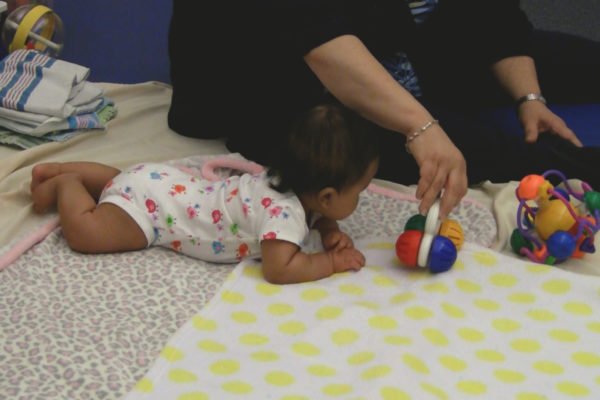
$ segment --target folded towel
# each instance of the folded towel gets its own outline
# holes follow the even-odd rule
[[[11,53],[0,62],[0,106],[8,109],[64,118],[76,113],[78,102],[73,103],[68,101],[76,98],[85,91],[85,87],[82,83],[86,80],[89,74],[89,68],[49,57],[35,50],[18,50]],[[83,97],[90,101],[90,92]],[[100,90],[96,97],[102,95]]]

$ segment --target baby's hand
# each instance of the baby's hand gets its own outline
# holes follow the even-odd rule
[[[360,270],[365,264],[365,258],[363,254],[358,250],[354,248],[344,248],[340,250],[334,250],[331,252],[333,261],[333,268],[335,273],[343,272],[351,270]]]
[[[329,232],[322,236],[322,242],[324,249],[328,251],[331,250],[338,251],[347,248],[352,248],[354,247],[352,239],[346,234],[338,230],[329,231]]]

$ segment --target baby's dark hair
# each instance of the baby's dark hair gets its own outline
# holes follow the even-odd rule
[[[297,194],[308,193],[315,193],[326,187],[332,187],[339,191],[359,181],[364,175],[371,163],[378,158],[379,151],[373,124],[339,103],[332,102],[315,106],[298,119],[287,136],[282,151],[277,154],[269,171],[269,176],[273,177],[271,187],[280,192],[292,191]]]

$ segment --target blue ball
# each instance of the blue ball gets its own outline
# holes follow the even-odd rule
[[[456,260],[457,256],[457,249],[453,242],[445,236],[436,235],[433,239],[429,255],[428,267],[431,273],[438,273],[445,272],[451,268]]]
[[[572,255],[576,248],[576,240],[574,236],[567,232],[560,230],[558,230],[551,235],[548,239],[546,243],[547,247],[549,253],[558,260],[563,260],[568,258]]]

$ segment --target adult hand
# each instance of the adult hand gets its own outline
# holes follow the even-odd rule
[[[420,172],[420,178],[417,186],[416,197],[421,200],[418,211],[422,214],[426,214],[443,189],[443,193],[440,202],[440,218],[444,219],[459,202],[466,193],[468,184],[465,159],[460,151],[452,142],[440,125],[434,125],[421,135],[409,143],[409,148],[419,166]]]
[[[518,111],[518,116],[525,133],[525,141],[531,143],[537,141],[540,133],[547,132],[555,134],[569,141],[579,147],[583,146],[581,142],[576,135],[566,124],[563,119],[552,112],[546,105],[539,101],[526,101],[519,106]]]

